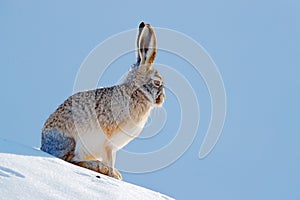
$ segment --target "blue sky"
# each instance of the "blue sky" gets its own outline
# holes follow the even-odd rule
[[[79,2],[69,1],[0,1],[1,44],[0,48],[1,84],[1,112],[0,119],[2,127],[0,137],[35,147],[40,146],[40,133],[44,122],[62,101],[72,94],[74,82],[80,65],[92,49],[109,37],[120,32],[137,27],[138,23],[143,20],[155,26],[177,30],[191,37],[204,47],[217,65],[225,85],[227,97],[227,118],[221,137],[213,151],[203,161],[198,158],[199,148],[208,127],[210,116],[210,103],[209,94],[201,77],[196,77],[191,67],[182,59],[164,52],[159,52],[156,61],[173,67],[187,78],[195,90],[201,110],[201,117],[199,129],[193,143],[183,156],[170,166],[154,172],[142,174],[123,173],[123,180],[159,191],[179,199],[245,199],[300,199],[300,161],[299,137],[300,129],[300,96],[299,92],[300,84],[299,38],[300,32],[300,4],[297,0],[261,1],[185,1],[178,3],[171,1],[158,1],[144,2],[140,1],[118,2],[83,1]],[[169,97],[165,104],[165,110],[168,116],[166,126],[160,134],[147,140],[139,139],[129,144],[126,148],[136,152],[147,152],[161,147],[173,138],[178,127],[179,113],[178,103],[175,96],[168,92]],[[99,82],[99,85],[113,85],[134,61],[134,54],[129,54],[116,61]]]

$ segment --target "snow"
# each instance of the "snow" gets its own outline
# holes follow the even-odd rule
[[[76,166],[54,157],[39,150],[13,143],[0,138],[0,199],[6,200],[13,199],[28,199],[32,200],[37,199],[90,199],[111,200],[118,199],[123,200],[127,199],[132,200],[148,200],[160,199],[167,200],[171,198],[159,193],[122,181],[116,180],[106,176],[81,167]],[[95,177],[100,175],[100,178]]]

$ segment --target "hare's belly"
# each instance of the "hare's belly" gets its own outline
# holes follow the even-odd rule
[[[103,155],[105,155],[104,145],[107,140],[106,136],[100,128],[99,129],[91,130],[83,134],[79,134],[76,141],[75,156],[74,160],[80,160],[78,161],[87,160],[98,160],[102,161],[103,159]]]

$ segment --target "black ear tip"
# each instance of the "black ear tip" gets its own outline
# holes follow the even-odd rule
[[[144,28],[145,27],[145,23],[143,22],[141,22],[139,26],[139,28]]]

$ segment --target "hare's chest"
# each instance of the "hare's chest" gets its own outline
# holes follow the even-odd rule
[[[148,115],[138,122],[134,122],[132,121],[128,122],[122,126],[120,127],[119,131],[110,138],[110,141],[114,147],[115,146],[117,149],[121,149],[122,148],[139,135],[143,129],[146,122],[147,122],[148,116]]]

